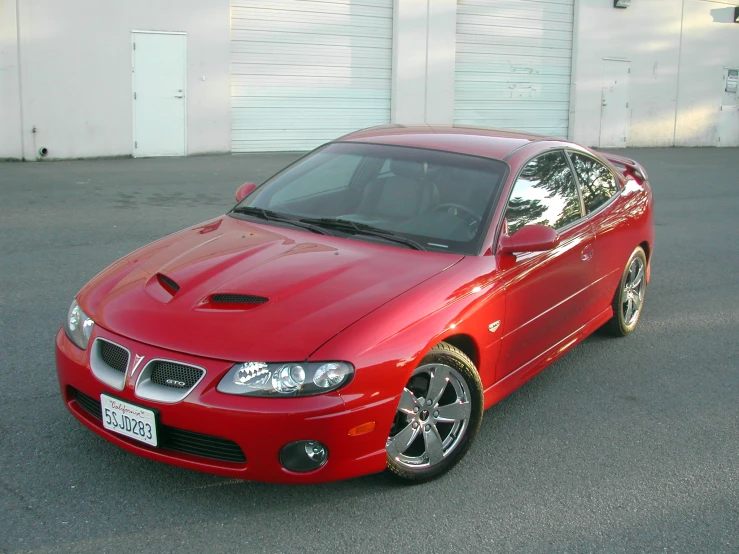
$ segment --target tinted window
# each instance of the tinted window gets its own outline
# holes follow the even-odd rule
[[[608,168],[599,162],[589,157],[578,154],[570,153],[571,158],[580,184],[587,214],[592,212],[609,200],[618,190],[617,184],[613,175]]]
[[[286,187],[276,192],[272,198],[273,202],[280,203],[347,187],[362,158],[358,155],[347,155],[339,157],[331,156],[325,152],[321,152],[310,158],[309,162],[292,182],[290,187]],[[304,170],[310,167],[310,171]]]
[[[563,152],[558,151],[539,156],[526,165],[514,186],[506,212],[509,235],[526,225],[531,224],[543,224],[557,229],[567,225],[582,217],[580,202],[572,172]]]
[[[295,219],[338,218],[368,225],[412,239],[429,249],[468,254],[478,254],[500,186],[507,174],[508,166],[499,160],[434,150],[396,146],[355,143],[333,143],[317,151],[271,179],[243,201],[240,205],[265,208]],[[363,238],[357,232],[354,238]]]

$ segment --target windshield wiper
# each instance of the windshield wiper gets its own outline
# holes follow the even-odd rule
[[[231,212],[252,216],[269,221],[273,221],[287,224],[321,234],[326,235],[333,236],[333,234],[320,226],[306,222],[305,223],[274,211],[262,208],[249,206],[235,207]]]
[[[417,250],[426,250],[421,244],[411,239],[397,235],[390,231],[385,230],[366,224],[339,218],[301,218],[300,221],[306,223],[322,227],[343,231],[355,235],[361,235],[377,237],[391,242],[395,242]]]

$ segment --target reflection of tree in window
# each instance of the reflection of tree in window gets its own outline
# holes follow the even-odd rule
[[[611,198],[617,191],[617,187],[613,175],[605,166],[590,158],[576,154],[571,154],[572,160],[580,183],[587,212],[592,212]]]
[[[510,199],[506,213],[508,224],[509,234],[512,234],[520,228],[533,222],[542,223],[539,219],[548,208],[537,199],[531,200],[525,200],[520,197]]]
[[[510,235],[524,225],[539,224],[560,228],[582,217],[580,203],[572,173],[563,152],[557,151],[540,156],[527,164],[516,183],[506,213]]]

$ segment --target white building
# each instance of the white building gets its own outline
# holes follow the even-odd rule
[[[739,113],[736,86],[739,63],[739,23],[734,21],[736,0],[632,0],[629,8],[616,8],[613,0],[133,0],[120,3],[109,0],[0,0],[0,158],[65,158],[107,156],[178,155],[233,151],[306,150],[357,128],[390,123],[469,124],[521,130],[570,138],[590,146],[739,146]]]

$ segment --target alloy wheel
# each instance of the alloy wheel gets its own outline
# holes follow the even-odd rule
[[[427,469],[439,464],[449,457],[463,439],[469,423],[472,411],[471,396],[469,386],[459,371],[448,365],[437,363],[431,363],[417,367],[402,393],[398,409],[391,432],[386,444],[387,453],[399,465],[409,470]]]
[[[644,263],[640,257],[634,257],[629,267],[621,297],[621,307],[624,324],[630,326],[635,323],[639,316],[642,307],[644,296],[644,287],[645,283],[644,278]]]

